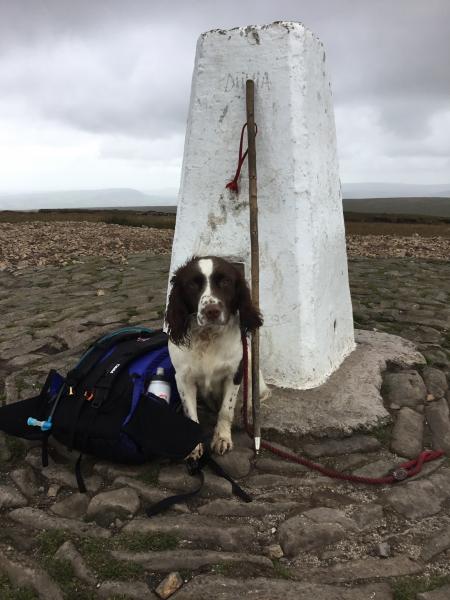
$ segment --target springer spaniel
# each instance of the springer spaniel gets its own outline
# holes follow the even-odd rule
[[[166,321],[169,338],[169,353],[176,372],[176,380],[185,415],[198,423],[197,404],[197,392],[203,399],[212,396],[221,403],[211,444],[212,450],[221,455],[232,449],[231,428],[237,396],[243,373],[242,333],[254,332],[263,323],[261,315],[252,304],[249,288],[242,274],[232,264],[220,257],[193,257],[177,270],[171,280],[172,287],[170,292],[166,314]],[[190,458],[198,459],[203,453],[203,447],[200,443],[191,453]],[[267,389],[261,378],[261,389],[264,395]]]

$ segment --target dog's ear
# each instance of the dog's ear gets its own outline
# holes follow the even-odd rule
[[[250,289],[242,274],[239,272],[239,277],[236,283],[236,287],[237,309],[239,310],[241,330],[245,333],[254,332],[255,330],[263,325],[263,319],[260,312],[254,306],[251,299]]]
[[[172,286],[169,296],[167,308],[165,316],[165,320],[167,324],[167,329],[170,340],[176,345],[180,346],[189,344],[188,329],[189,331],[189,310],[183,298],[180,280],[176,272],[170,282]]]

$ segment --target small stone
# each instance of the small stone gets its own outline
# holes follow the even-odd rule
[[[423,436],[424,416],[407,407],[403,407],[399,412],[392,432],[391,448],[393,452],[400,456],[411,458],[416,458],[422,450],[423,446]]]
[[[140,504],[139,496],[135,490],[128,488],[120,488],[100,493],[93,497],[88,505],[87,516],[88,520],[95,520],[100,526],[108,526],[117,518],[127,518],[134,515],[139,510]]]
[[[174,594],[183,584],[183,580],[181,576],[178,572],[171,572],[158,586],[155,590],[159,597],[164,600],[168,598]]]
[[[381,542],[376,545],[376,554],[382,558],[387,558],[391,556],[392,554],[392,549],[389,543],[385,542]]]
[[[310,520],[303,515],[300,515],[289,519],[282,523],[279,528],[279,542],[285,554],[290,557],[297,556],[301,551],[306,552],[317,549],[342,539],[346,536],[346,529],[340,524],[336,522],[330,522],[316,523]]]
[[[237,448],[230,452],[229,452],[222,456],[215,456],[214,459],[219,465],[235,479],[239,479],[247,476],[250,472],[251,467],[250,460],[253,456],[253,451],[245,448]]]
[[[56,497],[61,487],[59,484],[51,484],[48,489],[47,494],[48,498],[52,498]]]
[[[385,496],[387,503],[397,512],[409,519],[418,519],[436,514],[441,510],[442,504],[442,497],[439,496],[435,487],[431,481],[427,480],[419,480],[394,487],[387,492]]]
[[[28,503],[27,499],[18,491],[13,487],[9,485],[0,485],[0,508],[14,508],[25,507]]]
[[[445,398],[441,398],[434,402],[427,404],[425,410],[425,415],[432,434],[433,446],[436,449],[442,449],[447,455],[450,454],[450,425],[449,406]]]
[[[423,380],[417,371],[413,370],[409,370],[396,373],[387,373],[384,378],[383,387],[384,397],[389,404],[394,403],[402,407],[406,406],[412,408],[423,403],[426,397],[427,390]]]
[[[54,504],[50,509],[53,513],[61,517],[76,519],[82,518],[86,513],[89,502],[89,498],[86,494],[78,493],[74,493]]]
[[[30,498],[36,495],[39,490],[36,476],[33,470],[30,467],[27,466],[16,469],[9,474],[11,478],[15,484],[19,489],[26,497]]]
[[[83,581],[91,585],[96,585],[96,578],[87,566],[83,558],[76,548],[72,541],[67,541],[63,543],[55,554],[55,558],[61,560],[70,562],[76,576]]]
[[[279,544],[275,544],[270,546],[267,548],[267,555],[270,559],[274,560],[278,560],[284,556],[284,554],[283,550]]]
[[[428,393],[433,396],[437,399],[444,397],[445,394],[449,387],[445,373],[439,369],[432,367],[428,366],[423,369],[422,374]]]
[[[434,395],[432,394],[427,394],[426,401],[429,402],[430,402],[436,399]],[[392,409],[392,404],[391,407]]]
[[[97,289],[96,292],[96,296],[103,296],[105,295],[105,291],[102,289]]]

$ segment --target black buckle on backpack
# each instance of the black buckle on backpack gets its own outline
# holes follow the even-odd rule
[[[103,402],[103,398],[99,395],[98,395],[96,396],[95,396],[91,403],[91,406],[96,409],[100,408]]]

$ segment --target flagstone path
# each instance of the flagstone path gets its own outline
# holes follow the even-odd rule
[[[221,461],[255,499],[248,505],[233,497],[230,484],[207,472],[203,494],[157,517],[145,518],[144,507],[176,491],[189,489],[194,485],[183,466],[163,462],[142,467],[129,467],[88,459],[85,466],[88,494],[78,494],[73,471],[74,457],[59,445],[52,445],[50,465],[42,469],[39,446],[0,436],[0,598],[5,599],[85,600],[97,598],[173,598],[177,600],[233,600],[246,593],[259,600],[366,600],[442,600],[450,598],[450,461],[446,457],[426,466],[423,473],[412,481],[379,488],[333,481],[264,452],[255,459],[248,438],[241,432],[235,433],[236,449]],[[341,440],[298,440],[302,452],[321,463],[357,474],[380,476],[424,448],[441,447],[450,453],[449,389],[450,359],[450,263],[405,259],[352,259],[349,266],[356,328],[397,334],[415,342],[426,360],[405,370],[389,364],[381,390],[391,423],[372,432],[360,432]],[[0,395],[2,403],[14,402],[35,393],[51,366],[64,372],[94,337],[131,323],[160,327],[165,303],[169,256],[130,255],[127,264],[117,265],[105,258],[92,258],[78,264],[30,268],[0,273]]]

